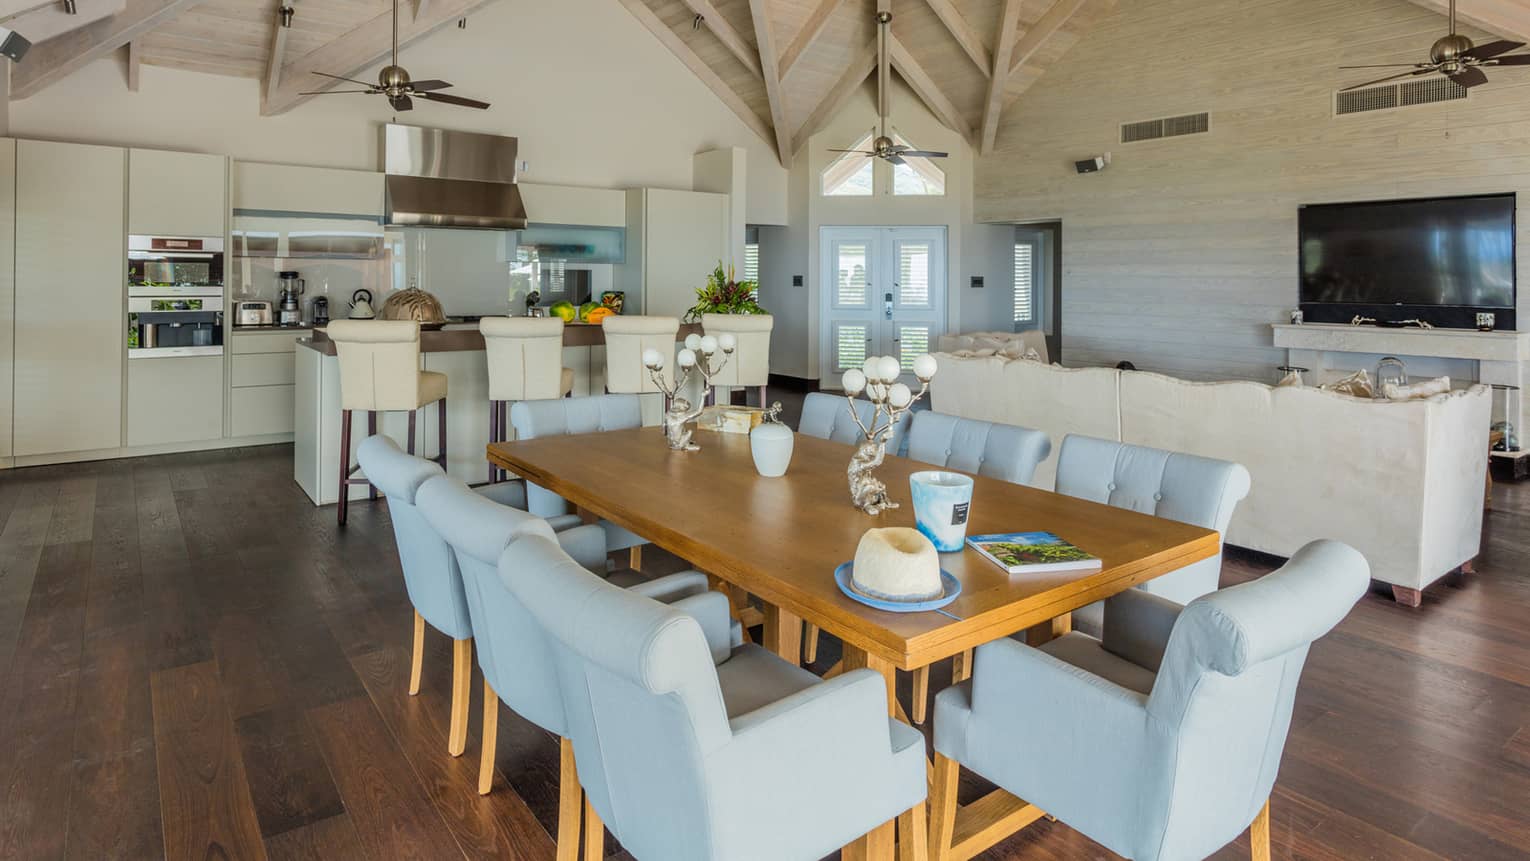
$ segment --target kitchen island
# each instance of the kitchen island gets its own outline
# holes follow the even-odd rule
[[[320,327],[296,342],[294,402],[294,478],[316,505],[338,502],[340,419],[339,369],[334,344]],[[488,375],[484,340],[476,323],[463,323],[421,332],[422,369],[448,375],[448,473],[472,484],[487,480],[485,449],[488,442]],[[604,393],[605,381],[604,332],[599,325],[571,323],[564,327],[563,365],[574,371],[574,397]],[[434,406],[426,406],[417,425],[417,452],[429,457],[438,451]],[[404,446],[407,439],[407,412],[380,414],[377,429]],[[663,407],[660,395],[643,395],[643,424],[660,425]],[[365,416],[356,416],[352,452],[366,436]],[[702,331],[699,324],[682,324],[677,339]],[[351,499],[366,498],[366,485],[350,486]]]

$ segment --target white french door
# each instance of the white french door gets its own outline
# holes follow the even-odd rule
[[[820,374],[822,386],[837,387],[840,375],[849,368],[859,368],[869,355],[892,355],[899,359],[907,383],[915,385],[912,370],[914,358],[933,349],[937,335],[944,329],[946,301],[946,232],[944,227],[822,227],[820,245],[822,261]]]

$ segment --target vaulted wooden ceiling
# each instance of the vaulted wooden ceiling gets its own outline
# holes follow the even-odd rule
[[[891,60],[894,70],[940,120],[984,152],[991,148],[1003,109],[1037,81],[1117,0],[611,0],[612,14],[631,14],[753,129],[776,148],[784,164],[875,71],[877,5],[891,4]],[[75,0],[76,13],[64,14],[62,0],[0,0],[0,25],[44,35],[11,74],[10,99],[27,98],[93,60],[122,52],[129,86],[135,88],[139,63],[263,79],[262,113],[280,113],[306,100],[301,91],[323,88],[313,70],[355,76],[384,60],[390,44],[391,0]],[[1459,0],[1462,21],[1495,35],[1530,41],[1530,0]],[[473,12],[494,0],[403,0],[399,37],[404,45]],[[1443,13],[1449,0],[1410,0]],[[293,9],[290,26],[282,26],[282,7]]]

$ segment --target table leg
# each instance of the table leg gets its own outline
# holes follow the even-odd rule
[[[892,663],[884,658],[873,655],[846,642],[843,648],[842,668],[845,672],[863,668],[875,670],[883,676],[887,691],[888,711],[889,715],[908,722],[908,719],[896,697],[896,672]]]
[[[1026,643],[1033,647],[1039,647],[1072,631],[1071,613],[1066,613],[1051,620],[1038,624],[1026,630]]]
[[[843,861],[893,861],[895,845],[895,819],[883,823],[843,848],[840,856]]]
[[[776,654],[794,666],[800,664],[803,620],[793,614],[768,603],[764,607],[764,619],[763,644],[765,648]]]

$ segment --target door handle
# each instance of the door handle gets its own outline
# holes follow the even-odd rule
[[[884,294],[884,300],[885,318],[889,320],[893,319],[893,293],[889,292]]]

